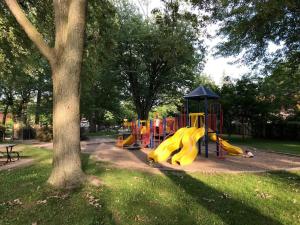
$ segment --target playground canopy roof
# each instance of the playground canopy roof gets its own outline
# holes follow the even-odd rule
[[[206,99],[204,98],[211,99],[219,99],[220,97],[215,93],[209,89],[203,86],[200,86],[198,87],[188,94],[189,95],[184,96],[185,99],[197,100]]]

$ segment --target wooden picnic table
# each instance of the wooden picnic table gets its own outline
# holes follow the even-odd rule
[[[15,154],[18,161],[20,157],[19,154],[19,152],[15,151],[13,151],[13,147],[17,145],[15,144],[0,144],[0,149],[5,148],[6,150],[6,152],[4,152],[0,150],[0,154],[1,152],[4,156],[5,154],[7,158],[7,162],[6,160],[7,164],[8,162],[12,162],[13,156]]]

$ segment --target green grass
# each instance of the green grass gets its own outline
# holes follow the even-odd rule
[[[248,146],[253,147],[264,150],[274,151],[299,155],[300,155],[300,141],[294,141],[280,140],[262,139],[247,137],[243,140],[241,136],[235,135],[230,136],[232,137],[225,136],[231,143]]]
[[[165,225],[213,224],[253,224],[257,225],[288,224],[300,224],[300,172],[280,172],[256,174],[242,174],[236,175],[216,174],[212,175],[202,174],[189,174],[178,172],[166,172],[162,175],[157,175],[131,170],[112,169],[108,164],[92,162],[87,155],[83,155],[83,167],[86,173],[98,176],[104,184],[98,188],[87,185],[74,191],[56,191],[45,184],[51,170],[51,151],[28,147],[22,152],[27,156],[32,156],[38,161],[30,167],[9,171],[0,171],[0,225],[10,224],[15,225],[38,223],[44,225],[53,224],[66,225],[119,224],[123,225],[138,224],[156,225],[161,224]],[[87,196],[92,196],[99,200],[100,208],[90,205]],[[13,205],[3,204],[18,198],[23,205]],[[36,204],[40,200],[48,200],[42,204]]]

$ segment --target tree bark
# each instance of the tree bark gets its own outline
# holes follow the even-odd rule
[[[56,30],[55,39],[55,48],[50,48],[44,40],[42,36],[30,22],[19,5],[16,0],[5,0],[8,7],[28,36],[38,48],[43,56],[49,61],[52,70],[53,90],[53,142],[54,146],[53,153],[53,169],[48,181],[52,186],[60,188],[71,188],[79,186],[84,180],[83,172],[81,168],[80,151],[80,78],[83,50],[85,24],[87,0],[53,0],[55,16],[55,26]]]
[[[80,116],[79,101],[80,97],[79,90],[79,79],[80,67],[78,64],[68,63],[64,63],[53,70],[53,132],[53,149],[54,153],[53,158],[53,169],[51,175],[47,181],[54,186],[61,187],[72,188],[82,182],[83,174],[81,169],[80,148]],[[74,74],[74,76],[69,77],[69,74]],[[68,84],[68,89],[65,85]]]
[[[81,168],[80,149],[80,77],[82,61],[84,37],[86,6],[86,0],[54,0],[56,35],[55,43],[56,61],[52,66],[53,92],[53,146],[54,150],[53,163],[53,169],[48,181],[53,186],[70,188],[75,187],[82,183],[84,176]]]

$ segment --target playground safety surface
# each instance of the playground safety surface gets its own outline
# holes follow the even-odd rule
[[[154,163],[149,163],[147,160],[147,154],[152,150],[146,149],[131,151],[116,147],[114,139],[104,138],[95,138],[86,142],[82,142],[82,151],[85,153],[90,153],[93,159],[100,161],[109,162],[110,165],[120,168],[136,169],[148,171],[153,173],[169,170],[191,172],[216,173],[229,173],[252,172],[262,172],[276,170],[300,170],[300,157],[296,157],[274,153],[266,152],[242,146],[243,150],[250,150],[255,155],[254,158],[246,158],[242,156],[232,156],[226,155],[224,160],[217,158],[215,152],[215,144],[209,144],[209,157],[205,158],[204,153],[200,156],[191,164],[185,167],[170,164],[168,161],[160,164]]]

